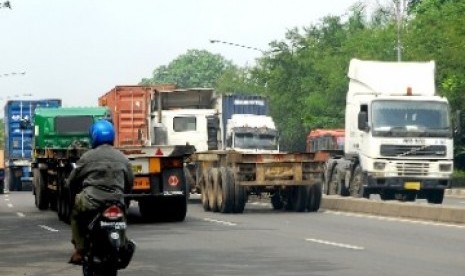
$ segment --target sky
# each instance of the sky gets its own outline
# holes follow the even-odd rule
[[[200,49],[221,55],[239,66],[252,65],[261,53],[255,50],[218,43],[209,43],[212,39],[267,50],[271,41],[284,39],[286,31],[295,27],[303,27],[318,23],[326,15],[344,15],[356,0],[198,0],[9,0],[12,9],[0,8],[0,103],[2,107],[7,99],[38,99],[55,98],[62,99],[63,106],[96,106],[99,97],[118,85],[137,85],[142,78],[151,77],[153,69],[167,64],[190,49]],[[0,0],[1,4],[7,0]]]

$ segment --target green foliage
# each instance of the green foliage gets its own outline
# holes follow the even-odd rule
[[[146,85],[155,84],[172,83],[176,84],[179,88],[200,87],[214,87],[218,79],[225,71],[230,70],[233,66],[231,62],[226,60],[220,55],[216,55],[204,50],[197,50],[193,49],[182,55],[181,55],[168,64],[167,66],[163,65],[155,69],[151,78],[144,78],[139,84]]]

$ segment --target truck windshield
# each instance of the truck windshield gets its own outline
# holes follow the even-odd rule
[[[373,136],[384,137],[451,137],[452,131],[450,124],[448,105],[444,102],[422,101],[407,101],[379,100],[372,103],[372,122]]]
[[[248,149],[271,150],[278,150],[277,136],[270,134],[246,133],[235,133],[235,148]]]
[[[55,118],[55,129],[57,133],[62,134],[80,134],[82,133],[87,134],[89,131],[89,129],[93,122],[92,116],[60,116]]]

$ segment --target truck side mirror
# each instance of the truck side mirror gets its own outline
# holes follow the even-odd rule
[[[368,123],[368,115],[366,111],[360,111],[358,115],[358,129],[363,131],[367,131],[369,130]]]
[[[456,115],[455,119],[455,123],[454,136],[459,137],[462,135],[461,117],[461,111],[459,110],[457,110],[455,115]]]

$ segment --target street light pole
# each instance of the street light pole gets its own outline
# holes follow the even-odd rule
[[[259,48],[243,45],[235,43],[223,41],[217,40],[212,39],[211,41],[210,39],[210,43],[214,44],[215,43],[220,43],[229,45],[233,46],[240,47],[244,48],[258,51],[262,53],[265,53],[266,51]]]

